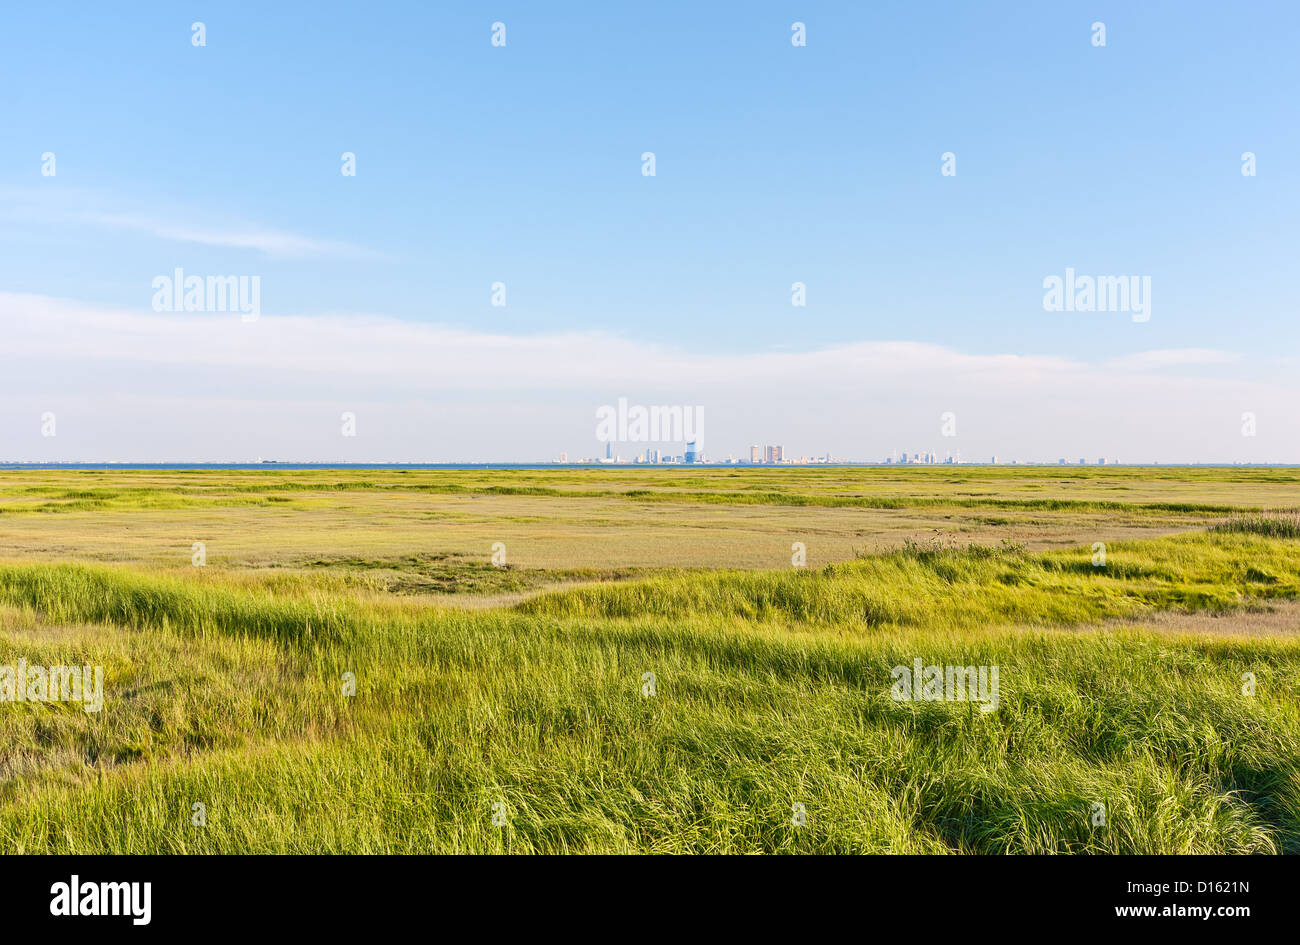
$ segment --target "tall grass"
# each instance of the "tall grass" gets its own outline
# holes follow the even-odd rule
[[[141,629],[172,629],[195,634],[219,633],[270,638],[286,644],[337,642],[353,638],[369,622],[367,613],[353,601],[336,595],[290,596],[212,581],[188,580],[175,576],[141,574],[122,568],[70,564],[31,566],[0,566],[0,599],[37,611],[46,622],[95,622]]]
[[[1096,852],[1300,852],[1300,645],[1289,639],[1198,638],[1124,629],[1077,630],[1100,618],[1183,609],[1232,609],[1300,595],[1300,545],[1252,534],[1214,533],[1114,545],[1096,569],[1089,549],[1038,555],[1019,549],[910,548],[814,571],[695,573],[553,593],[508,610],[459,611],[292,585],[259,587],[214,573],[168,578],[107,567],[8,565],[0,569],[0,659],[103,661],[109,681],[104,712],[94,717],[67,705],[0,704],[0,852]],[[964,702],[897,702],[890,697],[891,667],[925,663],[1000,667],[999,709],[987,714]],[[190,823],[193,803],[207,805],[207,827]],[[341,694],[343,673],[355,675],[356,696]],[[792,824],[792,805],[805,805],[807,824]],[[1093,826],[1094,804],[1105,804],[1106,826]],[[493,804],[504,804],[505,825],[493,824]]]
[[[1252,598],[1300,599],[1300,548],[1244,536],[1190,534],[1156,541],[1114,544],[1101,565],[1095,563],[1091,549],[1031,555],[1017,547],[949,549],[908,544],[898,551],[825,567],[822,571],[748,572],[735,571],[663,576],[642,581],[587,587],[539,596],[517,605],[520,612],[539,615],[629,619],[643,614],[691,621],[702,616],[753,621],[783,621],[864,632],[881,628],[933,628],[972,629],[1021,623],[1065,626],[1139,614],[1156,609],[1231,611]]]
[[[1214,524],[1210,530],[1220,533],[1238,533],[1259,535],[1272,538],[1293,539],[1300,538],[1300,512],[1275,512],[1252,515],[1236,515],[1226,521]]]

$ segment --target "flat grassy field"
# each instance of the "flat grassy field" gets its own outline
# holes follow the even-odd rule
[[[1300,853],[1300,469],[960,467],[915,468],[191,471],[0,470],[0,666],[102,666],[103,709],[89,713],[76,701],[0,701],[0,852],[973,852]],[[943,698],[951,667],[997,671],[993,699]],[[939,666],[938,689],[901,698],[899,670]]]

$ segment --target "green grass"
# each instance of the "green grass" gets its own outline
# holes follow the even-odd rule
[[[1213,531],[1225,533],[1240,533],[1260,535],[1269,537],[1295,539],[1300,537],[1300,513],[1291,513],[1248,515],[1237,514],[1222,523],[1217,523],[1212,527]]]
[[[950,495],[914,496],[814,495],[775,491],[758,492],[659,490],[630,490],[620,494],[624,498],[645,501],[732,505],[769,505],[807,507],[880,509],[890,510],[945,507],[971,509],[982,508],[1055,511],[1104,512],[1124,511],[1129,513],[1168,512],[1213,515],[1240,511],[1240,506],[1225,504],[1182,502],[1158,502],[1146,503],[1057,498],[1037,498],[1015,499],[992,497],[959,497]]]
[[[884,628],[974,629],[1022,623],[1067,626],[1173,608],[1227,611],[1264,598],[1300,598],[1300,546],[1247,537],[1188,534],[1151,542],[1120,543],[1109,548],[1104,566],[1094,565],[1091,549],[1030,555],[1017,548],[905,546],[902,550],[826,567],[817,572],[793,569],[782,572],[720,572],[682,575],[545,594],[518,605],[520,610],[533,615],[629,618],[645,615],[691,621],[697,614],[760,622],[775,621],[864,633]]]
[[[876,509],[887,510],[945,508],[1209,515],[1261,510],[1264,506],[1252,497],[1280,495],[1300,484],[1300,470],[1255,468],[1007,467],[812,467],[696,471],[688,468],[591,468],[544,470],[371,470],[342,477],[337,470],[238,470],[169,472],[118,470],[36,471],[0,469],[0,515],[130,509],[171,510],[260,506],[294,501],[294,494],[364,493],[559,499],[608,498],[635,502]],[[114,477],[111,485],[100,485],[106,475]]]
[[[405,483],[287,482],[230,487],[236,495],[157,493],[147,490],[82,490],[62,492],[43,502],[0,505],[0,514],[46,514],[115,509],[119,510],[142,509],[165,510],[268,506],[293,501],[288,497],[266,493],[381,491],[481,497],[616,498],[638,502],[894,510],[942,508],[1088,512],[1123,512],[1133,515],[1176,513],[1207,516],[1259,510],[1254,506],[1198,502],[1149,502],[1062,498],[1006,498],[986,496],[925,495],[887,496],[799,493],[784,491],[696,491],[674,488],[615,490],[560,489],[536,486],[485,485],[476,487],[452,483]]]
[[[981,544],[1010,539],[1035,550],[1151,537],[1207,527],[1231,515],[1258,515],[1260,509],[1294,509],[1300,491],[1300,470],[1239,468],[1003,467],[761,467],[714,469],[625,467],[519,470],[126,470],[0,469],[0,559],[117,562],[164,572],[188,566],[193,541],[207,543],[210,564],[231,571],[332,571],[362,591],[368,586],[409,594],[524,593],[569,571],[574,581],[669,568],[762,570],[781,566],[793,540],[805,541],[813,567],[849,560],[857,549],[888,550],[917,535],[938,533]],[[485,571],[491,545],[505,541],[515,573],[505,576]],[[392,562],[394,567],[351,567],[352,560]]]
[[[92,716],[71,705],[0,704],[0,852],[1098,852],[1300,852],[1300,647],[1294,637],[1195,636],[1142,627],[1150,614],[1244,614],[1300,598],[1300,543],[1242,529],[1113,544],[1097,568],[1090,548],[1048,553],[922,543],[809,571],[671,571],[641,579],[551,591],[510,606],[471,611],[348,584],[330,573],[250,576],[207,568],[162,575],[119,566],[13,563],[0,567],[0,662],[101,663],[107,672],[105,711]],[[932,664],[999,666],[999,709],[984,714],[968,703],[892,701],[890,669],[918,658]],[[192,804],[207,805],[207,826],[191,825]],[[807,825],[791,825],[794,803],[806,805]],[[1089,823],[1095,803],[1106,805],[1106,826]],[[343,674],[355,673],[356,696],[342,695]],[[657,695],[642,695],[644,673],[655,675]],[[492,824],[496,803],[505,804],[506,826]],[[1243,694],[1243,674],[1254,674],[1255,694]]]

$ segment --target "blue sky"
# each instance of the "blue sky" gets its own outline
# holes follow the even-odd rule
[[[1204,377],[1277,375],[1298,341],[1295,283],[1300,6],[1290,3],[796,3],[207,4],[178,9],[175,4],[22,6],[9,12],[0,65],[0,291],[148,313],[151,278],[172,271],[260,275],[264,316],[367,316],[513,338],[598,333],[614,336],[634,363],[640,343],[704,359],[891,342],[939,346],[968,356],[1062,358],[1095,364],[1152,351],[1202,349],[1232,356],[1192,359]],[[1150,275],[1153,318],[1138,325],[1122,314],[1044,312],[1042,279],[1071,267],[1081,273]],[[644,381],[640,389],[592,389],[583,404],[630,394],[695,402],[696,392]],[[469,453],[513,435],[504,413],[490,436],[464,441]],[[759,437],[797,433],[735,426],[727,451]],[[565,427],[545,441],[578,454],[588,447]],[[134,456],[171,447],[163,435],[121,447]],[[807,23],[807,47],[790,45],[792,22]],[[807,284],[807,308],[790,306],[793,282]],[[491,307],[490,285],[505,282],[509,304]],[[1257,154],[1258,176],[1241,176],[1242,152]],[[207,46],[190,45],[190,23],[206,24]],[[492,22],[506,23],[507,46],[489,44]],[[342,152],[356,153],[357,176],[340,175]],[[56,154],[57,177],[40,176],[42,153]],[[955,152],[957,176],[940,175],[941,154]],[[642,152],[656,153],[656,177],[641,176]],[[1106,23],[1106,47],[1090,44],[1092,22]],[[867,454],[894,444],[862,443]]]

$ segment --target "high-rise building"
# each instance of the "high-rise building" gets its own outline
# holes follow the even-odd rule
[[[605,458],[608,460],[613,458],[612,447],[612,442],[607,442]]]
[[[759,445],[752,445],[750,448],[750,462],[755,465],[761,461],[761,450]]]
[[[766,461],[770,463],[779,463],[784,461],[784,456],[783,447],[779,445],[770,445],[766,447]]]
[[[698,454],[696,441],[691,441],[686,444],[685,462],[689,464],[698,462]]]

